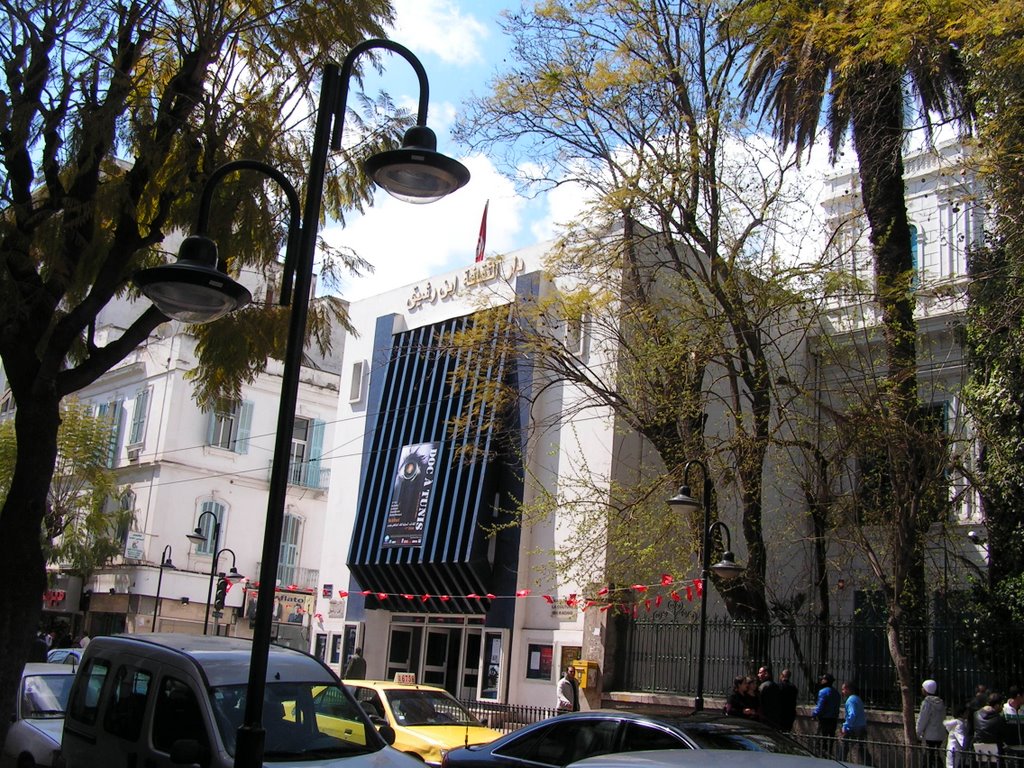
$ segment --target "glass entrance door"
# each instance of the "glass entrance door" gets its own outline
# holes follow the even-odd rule
[[[447,629],[438,629],[428,628],[426,635],[424,657],[422,673],[420,677],[424,684],[446,688],[449,650],[452,631]],[[454,645],[455,652],[458,653],[458,644]]]

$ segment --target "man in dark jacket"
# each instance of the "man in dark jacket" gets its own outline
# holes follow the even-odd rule
[[[1006,723],[1002,713],[1003,699],[1001,694],[994,692],[989,695],[986,705],[975,712],[973,720],[973,750],[979,754],[997,755],[1002,754],[1006,733]]]
[[[796,710],[798,695],[797,687],[791,681],[791,670],[784,668],[777,683],[779,700],[779,730],[786,732],[792,731],[796,716]]]
[[[761,666],[757,672],[758,686],[758,715],[761,720],[775,728],[780,730],[780,692],[778,686],[773,679],[770,670],[765,666]]]

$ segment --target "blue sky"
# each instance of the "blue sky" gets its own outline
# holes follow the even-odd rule
[[[351,217],[346,227],[328,226],[323,234],[332,244],[352,247],[375,267],[374,275],[346,281],[340,293],[345,299],[356,300],[472,263],[484,204],[489,200],[486,254],[503,253],[554,237],[555,223],[572,217],[573,198],[568,194],[554,194],[528,200],[516,194],[511,182],[499,175],[487,156],[473,155],[452,140],[451,129],[470,95],[486,95],[489,84],[509,47],[498,23],[502,9],[519,7],[519,0],[393,0],[398,23],[388,36],[409,48],[423,63],[430,85],[428,124],[437,134],[439,151],[457,158],[469,168],[473,177],[465,188],[431,205],[411,205],[394,200],[378,190],[373,207],[360,217]],[[418,96],[416,79],[411,68],[399,57],[384,57],[385,72],[377,83],[368,78],[367,91],[387,90],[396,101],[414,111]]]

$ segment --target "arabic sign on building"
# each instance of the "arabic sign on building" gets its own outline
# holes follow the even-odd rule
[[[521,257],[514,257],[507,264],[498,256],[474,264],[457,275],[441,280],[436,284],[432,281],[415,286],[407,302],[407,306],[411,311],[415,311],[425,304],[433,304],[439,301],[447,301],[470,290],[502,280],[510,281],[517,275],[525,271],[525,263]]]

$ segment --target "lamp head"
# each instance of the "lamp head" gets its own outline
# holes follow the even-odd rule
[[[196,527],[194,531],[186,534],[186,538],[192,542],[198,544],[206,542],[207,538],[203,533],[201,527]]]
[[[466,167],[459,162],[436,151],[436,134],[426,125],[416,125],[406,131],[401,148],[376,154],[367,159],[364,164],[364,170],[376,183],[397,199],[412,203],[427,203],[434,202],[464,186],[469,181],[470,173]]]
[[[177,570],[176,566],[173,563],[169,555],[167,558],[162,561],[160,567],[165,569],[172,570]]]
[[[132,277],[133,282],[157,307],[167,317],[189,323],[204,323],[212,321],[251,302],[251,292],[217,268],[218,259],[216,242],[205,236],[191,236],[182,241],[176,263],[136,271]]]
[[[709,568],[720,577],[726,580],[731,580],[740,576],[744,572],[744,567],[736,563],[734,554],[730,551],[726,550],[722,555],[722,560]]]
[[[240,574],[235,566],[232,566],[226,576],[229,581],[237,582],[243,580],[244,576]]]
[[[700,502],[691,495],[691,488],[687,485],[681,486],[677,495],[667,500],[667,503],[672,507],[682,510],[692,510],[700,508]]]

